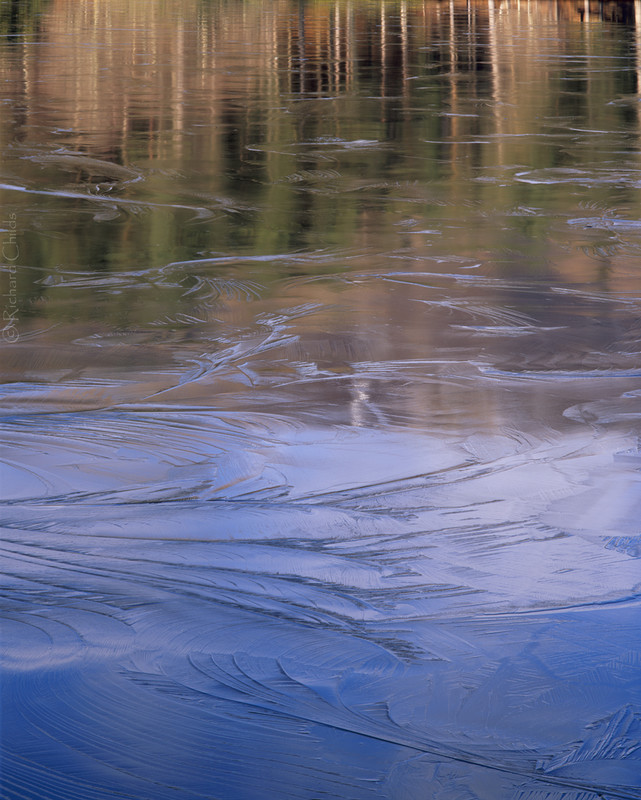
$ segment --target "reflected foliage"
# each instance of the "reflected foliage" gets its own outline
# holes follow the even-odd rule
[[[0,36],[6,37],[10,40],[14,37],[36,32],[40,30],[41,15],[49,4],[49,0],[0,0]]]
[[[48,3],[1,3],[5,30],[42,26],[39,36],[0,48],[0,68],[7,88],[2,122],[3,164],[10,185],[38,187],[48,195],[4,193],[6,202],[20,208],[23,256],[56,283],[59,270],[111,273],[222,254],[245,256],[331,249],[347,253],[355,247],[374,253],[439,251],[472,257],[476,252],[529,251],[528,269],[545,273],[549,262],[544,241],[555,240],[554,214],[563,205],[585,202],[637,214],[635,173],[639,122],[640,36],[633,3],[540,2],[516,5],[498,1],[390,2],[239,3],[189,0],[176,4],[130,0],[53,0]],[[54,303],[37,304],[50,293],[46,281],[32,288],[23,274],[24,315],[60,319],[89,313],[90,305],[68,304],[59,290]],[[307,268],[304,264],[284,266],[277,257],[253,275],[264,284]],[[524,178],[522,172],[564,170],[553,183]],[[100,313],[125,324],[116,297]],[[163,295],[170,318],[182,291]],[[582,271],[578,248],[563,270]],[[619,171],[603,146],[606,136],[617,153]],[[599,241],[606,271],[611,236]],[[484,225],[485,214],[505,217],[503,225]],[[573,170],[587,170],[577,183],[567,182]],[[48,64],[42,65],[40,43],[47,41]]]

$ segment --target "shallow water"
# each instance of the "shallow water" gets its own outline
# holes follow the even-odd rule
[[[641,531],[641,150],[641,3],[560,2],[369,2],[57,0],[0,2],[2,268],[3,318],[0,490],[2,510],[2,797],[8,800],[241,800],[272,799],[588,800],[641,797],[641,650],[639,630]]]

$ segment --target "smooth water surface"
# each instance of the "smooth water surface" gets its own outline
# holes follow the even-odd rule
[[[351,0],[0,0],[2,271],[1,501],[2,507],[2,797],[7,800],[603,800],[641,798],[641,3],[504,0],[370,2]]]

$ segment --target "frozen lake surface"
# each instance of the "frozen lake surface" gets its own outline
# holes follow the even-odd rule
[[[3,323],[0,451],[2,694],[0,795],[10,800],[641,800],[641,4],[630,2],[371,2],[58,0],[2,3],[0,9],[2,268]]]

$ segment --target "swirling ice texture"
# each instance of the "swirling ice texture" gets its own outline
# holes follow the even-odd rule
[[[253,325],[210,353],[184,347],[164,369],[137,370],[136,380],[93,379],[89,363],[82,378],[8,386],[3,394],[3,728],[3,792],[9,800],[301,797],[416,798],[428,787],[433,798],[585,800],[641,797],[638,520],[639,474],[622,455],[635,449],[629,434],[638,427],[638,374],[622,351],[615,365],[590,348],[592,318],[582,312],[608,300],[618,314],[616,337],[635,340],[635,302],[572,289],[574,319],[566,309],[569,288],[511,284],[471,273],[452,262],[433,274],[390,271],[337,276],[345,305],[354,294],[367,300],[382,285],[395,287],[387,324],[403,314],[405,332],[429,330],[433,341],[428,358],[411,338],[402,344],[351,335],[332,339],[332,307],[320,302],[297,304],[305,280],[284,288],[297,302],[258,315]],[[490,290],[516,298],[512,308],[492,300]],[[553,303],[564,304],[566,326],[559,326]],[[490,407],[497,421],[491,430],[485,421]],[[366,319],[353,305],[354,327]]]
[[[420,51],[384,50],[388,72],[403,74],[403,87],[351,82],[376,70],[375,42],[395,26],[384,8],[371,29],[350,12],[350,49],[334,63],[354,88],[297,93],[278,82],[291,68],[270,34],[271,14],[295,12],[284,26],[288,63],[302,42],[324,38],[313,17],[301,38],[302,7],[239,19],[230,6],[194,40],[170,23],[166,36],[193,65],[184,72],[178,51],[155,49],[125,15],[115,28],[96,4],[97,39],[68,36],[65,12],[87,15],[81,4],[57,4],[65,40],[75,39],[101,76],[96,84],[54,39],[33,37],[49,64],[17,55],[6,75],[18,79],[16,129],[26,142],[11,147],[3,160],[1,191],[20,207],[26,255],[75,229],[73,241],[108,245],[109,260],[98,270],[99,245],[20,267],[63,330],[32,330],[5,352],[7,383],[1,390],[2,795],[7,800],[612,800],[641,798],[639,216],[633,193],[641,186],[633,122],[638,95],[613,99],[630,107],[628,118],[603,114],[617,82],[600,91],[584,116],[570,116],[566,95],[530,108],[531,76],[542,69],[552,87],[573,63],[551,42],[590,42],[593,23],[575,31],[544,28],[534,33],[537,54],[507,26],[497,37],[517,60],[490,64],[485,48],[487,22],[463,30],[460,61],[452,51],[457,18],[470,20],[471,7],[453,9],[452,28],[408,28]],[[608,70],[633,91],[635,58],[628,45],[606,63],[599,55],[574,62],[592,80]],[[127,131],[125,148],[100,150],[105,124]],[[215,85],[179,82],[202,57]],[[122,84],[116,63],[100,61],[102,52],[144,68]],[[84,124],[105,103],[97,128],[80,136],[57,126]],[[269,42],[268,61],[280,76],[246,60]],[[300,53],[300,71],[325,73],[320,59]],[[439,57],[417,75],[418,52],[434,47]],[[521,61],[527,66],[518,86],[500,88]],[[119,50],[117,30],[134,32],[133,50]],[[66,96],[67,87],[98,86],[100,94]],[[465,62],[475,52],[472,93],[465,78]],[[161,103],[145,97],[157,73]],[[77,323],[78,308],[91,307],[90,323]],[[365,43],[367,64],[349,53]],[[47,72],[63,80],[47,92]],[[522,107],[528,116],[517,121],[509,110]]]

